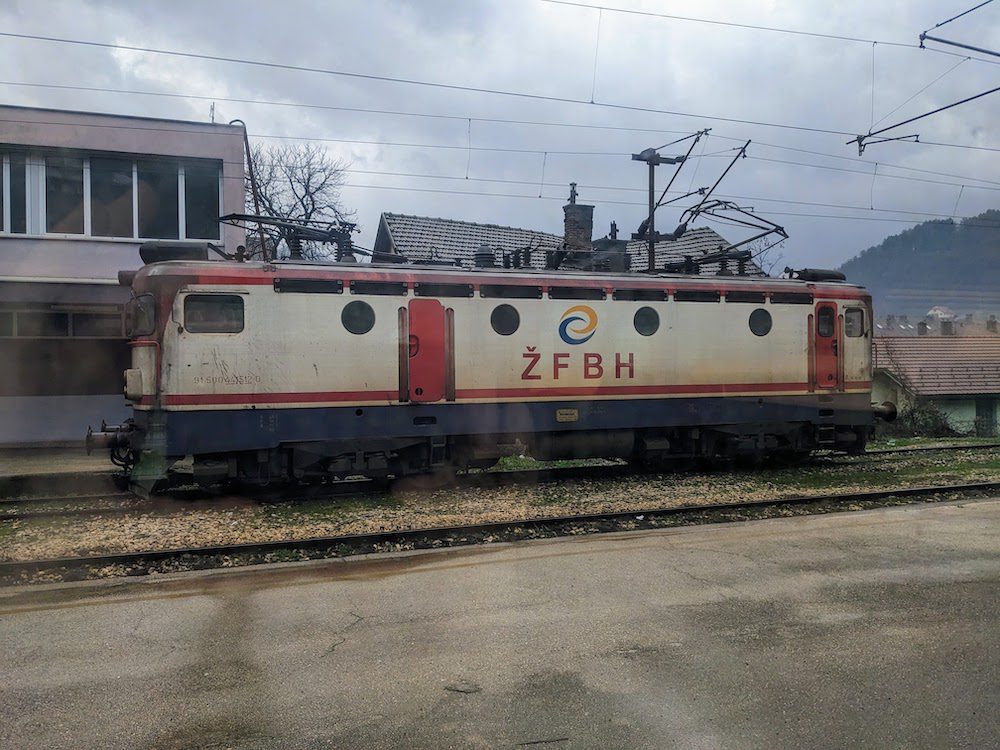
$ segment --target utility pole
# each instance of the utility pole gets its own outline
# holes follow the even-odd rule
[[[659,154],[656,149],[649,148],[638,154],[632,154],[632,160],[645,162],[648,166],[648,196],[649,212],[644,232],[640,231],[632,234],[632,239],[646,239],[648,247],[648,272],[653,273],[655,269],[655,245],[657,241],[668,238],[655,232],[655,211],[656,207],[655,188],[655,168],[662,164],[680,164],[686,160],[686,156],[670,157],[665,157]]]

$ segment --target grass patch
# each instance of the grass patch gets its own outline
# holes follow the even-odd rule
[[[488,471],[527,471],[556,468],[566,468],[609,464],[606,459],[581,459],[546,461],[540,461],[527,456],[503,456],[496,465]]]
[[[867,445],[871,449],[888,449],[910,447],[925,447],[959,445],[974,445],[1000,442],[1000,438],[992,437],[965,437],[943,438],[921,437],[882,437],[869,441]]]

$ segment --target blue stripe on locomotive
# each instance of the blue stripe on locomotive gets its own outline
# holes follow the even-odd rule
[[[166,419],[167,455],[180,456],[273,448],[283,443],[447,436],[478,434],[507,434],[576,430],[606,430],[800,422],[837,425],[866,426],[873,423],[868,394],[811,395],[768,397],[720,397],[467,404],[412,404],[359,408],[352,407],[216,410],[160,412],[157,416]],[[557,422],[557,410],[578,410],[576,422]]]

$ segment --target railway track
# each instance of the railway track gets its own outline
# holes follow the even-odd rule
[[[340,557],[375,552],[408,549],[424,549],[603,532],[748,520],[795,514],[830,513],[933,498],[945,495],[986,493],[1000,490],[1000,481],[888,489],[857,493],[795,496],[776,499],[652,508],[636,510],[530,518],[480,524],[418,528],[372,533],[329,536],[212,546],[178,548],[22,561],[0,561],[0,582],[13,583],[28,581],[39,574],[71,581],[91,577],[112,567],[116,575],[144,575],[152,572],[229,567],[280,561]]]
[[[426,479],[406,478],[389,482],[368,479],[346,480],[324,485],[288,488],[275,492],[253,492],[238,496],[200,494],[196,500],[167,496],[144,499],[129,493],[119,493],[113,496],[97,495],[32,498],[1,501],[0,521],[83,516],[121,516],[137,512],[152,513],[179,513],[199,509],[214,509],[238,506],[316,502],[384,493],[396,489],[438,489],[449,486],[460,488],[484,488],[588,479],[608,479],[629,475],[633,470],[624,463],[570,467],[484,472],[456,475],[451,485],[429,486]],[[89,500],[101,502],[109,498],[128,503],[117,507],[76,507],[76,503]],[[40,508],[36,506],[60,504],[71,507]]]
[[[237,506],[330,501],[350,497],[361,497],[399,489],[437,489],[418,477],[387,481],[364,479],[338,481],[330,484],[307,487],[293,487],[275,492],[253,491],[239,496],[215,495],[166,496],[144,499],[127,492],[0,499],[0,522],[6,521],[71,517],[119,517],[138,512],[160,514],[189,512],[194,509],[217,509]],[[453,486],[459,488],[486,488],[507,485],[539,484],[578,479],[606,479],[626,476],[636,471],[625,463],[582,466],[481,472],[455,475]],[[1000,443],[983,443],[969,445],[915,446],[870,450],[858,456],[844,456],[840,454],[816,454],[813,460],[825,463],[842,460],[857,461],[869,457],[899,454],[991,449],[1000,448]]]

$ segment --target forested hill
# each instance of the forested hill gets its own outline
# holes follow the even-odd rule
[[[1000,313],[1000,210],[990,210],[980,215],[964,219],[958,223],[947,220],[929,221],[887,238],[880,244],[867,249],[841,266],[849,281],[865,285],[872,291],[877,315],[889,313],[922,315],[934,305],[946,305],[958,313]]]

